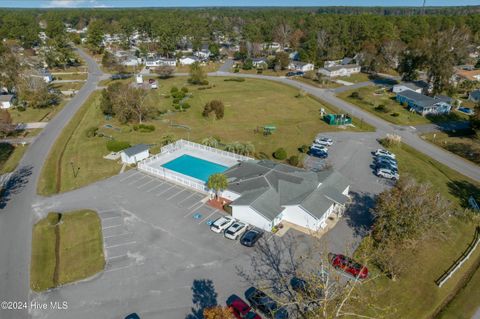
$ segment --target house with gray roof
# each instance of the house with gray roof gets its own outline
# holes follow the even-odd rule
[[[240,162],[225,172],[229,183],[228,189],[222,192],[222,197],[231,200],[232,217],[270,232],[272,227],[283,221],[287,221],[312,231],[316,231],[325,227],[327,218],[333,213],[342,212],[349,200],[348,196],[350,185],[348,180],[338,172],[331,170],[316,172],[309,171],[299,168],[266,160],[253,160]]]
[[[337,65],[326,67],[320,68],[317,72],[328,77],[349,76],[353,74],[360,73],[361,69],[361,66],[357,64],[348,64],[344,65]]]
[[[475,102],[480,102],[480,88],[479,90],[475,90],[470,92],[469,95],[469,100]]]
[[[446,99],[441,97],[435,98],[430,97],[410,90],[405,90],[405,91],[397,93],[396,98],[397,102],[402,104],[406,104],[410,110],[417,112],[423,116],[432,114],[433,115],[444,114],[449,113],[451,109],[451,105],[445,101]]]
[[[424,81],[413,81],[411,82],[402,82],[398,84],[395,84],[392,88],[392,92],[395,93],[399,93],[404,91],[409,90],[419,93],[426,93],[428,90],[429,84]]]

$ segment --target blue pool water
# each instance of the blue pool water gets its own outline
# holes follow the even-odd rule
[[[164,167],[173,171],[196,178],[205,182],[207,182],[209,176],[216,173],[221,173],[227,170],[228,167],[221,165],[205,160],[201,159],[188,155],[183,155],[175,159],[162,165]]]

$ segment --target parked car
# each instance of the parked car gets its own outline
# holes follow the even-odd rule
[[[374,158],[374,162],[379,162],[384,161],[389,162],[393,164],[397,164],[397,160],[390,157],[381,155],[382,156],[377,156]]]
[[[222,216],[214,221],[211,225],[210,228],[213,232],[217,233],[221,233],[222,232],[234,223],[236,221],[232,218],[227,216]]]
[[[378,168],[389,168],[398,171],[398,167],[396,163],[397,162],[393,162],[384,160],[380,160],[375,162],[375,167]]]
[[[317,144],[322,145],[329,146],[333,145],[333,140],[329,138],[325,137],[315,138],[314,143]]]
[[[141,318],[137,315],[139,314],[133,313],[130,314],[125,317],[125,319],[139,319]]]
[[[158,87],[157,83],[155,82],[150,85],[151,89],[157,89]]]
[[[315,149],[309,149],[311,150],[307,153],[308,155],[323,159],[328,157],[328,153],[327,152]]]
[[[227,300],[226,303],[229,308],[234,316],[238,319],[261,319],[261,317],[251,309],[251,308],[246,302],[236,295],[232,294]]]
[[[287,72],[286,76],[289,77],[296,76],[296,73],[294,72]]]
[[[374,155],[377,156],[381,156],[379,155],[386,156],[387,156],[394,159],[396,158],[395,154],[392,153],[386,150],[382,149],[376,149],[378,150],[374,151]]]
[[[263,234],[264,233],[256,229],[252,229],[247,231],[241,236],[240,243],[245,246],[250,247],[254,246],[254,245]]]
[[[313,143],[310,148],[312,149],[316,149],[321,151],[328,152],[328,148],[323,145],[318,144],[314,143]]]
[[[247,225],[243,223],[236,221],[233,224],[227,228],[224,233],[224,236],[229,239],[236,240],[247,230]]]
[[[339,254],[329,253],[328,258],[331,264],[335,269],[344,271],[346,273],[358,279],[366,279],[368,276],[368,271],[367,267],[363,266],[352,259],[346,256]]]
[[[286,308],[280,306],[271,298],[262,291],[254,287],[251,287],[245,291],[245,297],[250,303],[253,308],[257,309],[261,312],[266,316],[273,319],[288,319],[288,313]]]
[[[376,175],[380,177],[387,178],[385,179],[398,180],[399,178],[399,173],[394,170],[393,170],[386,168],[380,168],[376,170]]]

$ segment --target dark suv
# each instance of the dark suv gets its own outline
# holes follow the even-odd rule
[[[276,302],[262,291],[254,287],[251,287],[245,291],[245,297],[250,303],[253,308],[257,309],[269,318],[276,319],[288,319],[288,312],[284,307],[280,307]]]

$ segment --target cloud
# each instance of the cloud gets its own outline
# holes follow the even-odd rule
[[[84,7],[91,7],[96,8],[109,7],[109,6],[96,0],[50,0],[45,6],[45,7],[52,8],[57,8],[61,7],[63,8]]]

